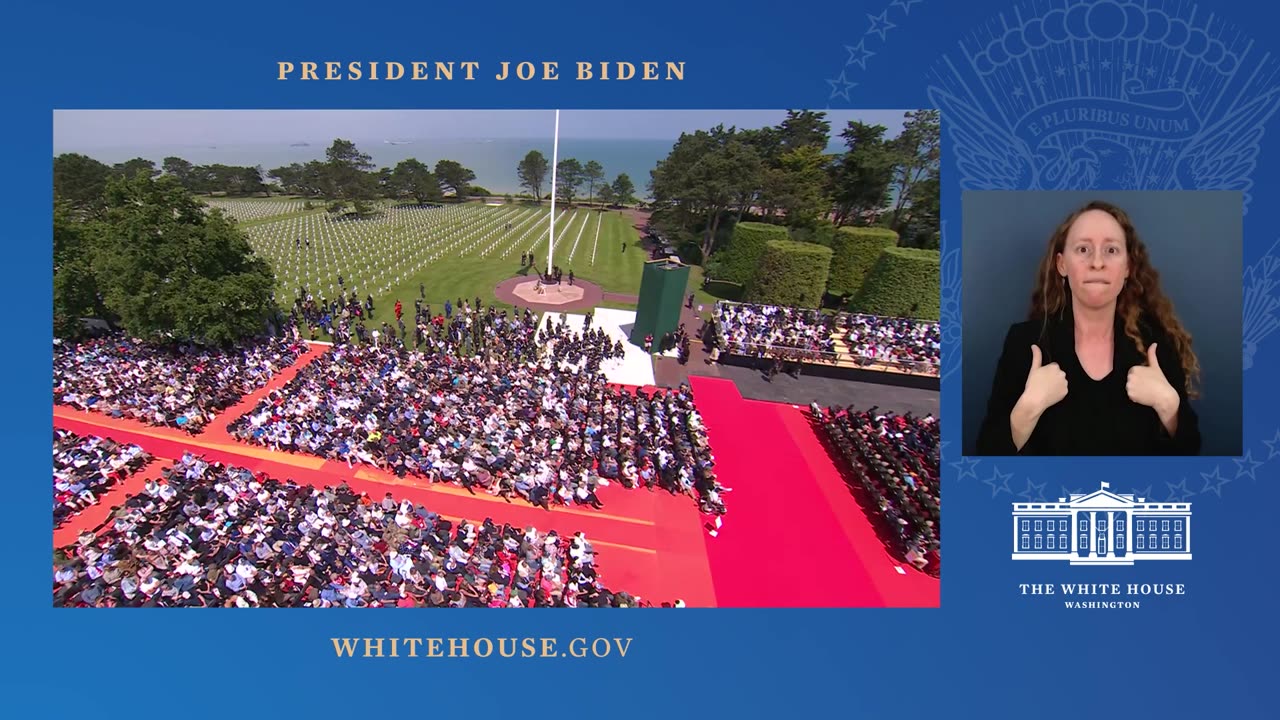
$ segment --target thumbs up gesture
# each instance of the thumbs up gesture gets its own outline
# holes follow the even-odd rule
[[[1126,386],[1128,397],[1135,403],[1155,409],[1160,413],[1171,407],[1176,409],[1180,400],[1176,391],[1167,380],[1160,366],[1157,356],[1157,344],[1153,343],[1147,349],[1147,364],[1135,366],[1129,370]]]
[[[1068,393],[1068,384],[1065,373],[1056,362],[1042,366],[1042,354],[1038,345],[1031,345],[1032,365],[1024,388],[1023,399],[1029,403],[1037,415],[1061,401]]]

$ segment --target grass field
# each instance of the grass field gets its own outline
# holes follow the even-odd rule
[[[385,203],[376,216],[361,220],[334,219],[321,210],[306,211],[302,202],[289,199],[211,201],[238,219],[256,252],[270,261],[277,277],[277,299],[284,307],[290,306],[301,284],[313,294],[333,298],[340,290],[337,276],[342,275],[347,292],[354,288],[362,300],[371,293],[375,302],[374,322],[394,321],[393,306],[398,298],[410,315],[421,284],[425,285],[427,303],[438,313],[446,300],[482,298],[484,303],[502,307],[491,291],[498,282],[521,273],[521,252],[533,249],[540,267],[546,267],[550,205],[512,204],[497,206],[469,203],[427,208]],[[629,218],[622,213],[582,209],[564,211],[557,205],[555,262],[567,273],[571,268],[577,277],[599,284],[606,292],[638,295],[642,266],[647,258]],[[604,303],[611,307],[630,307],[619,303]]]

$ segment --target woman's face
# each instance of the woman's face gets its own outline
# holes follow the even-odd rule
[[[1107,212],[1100,210],[1090,210],[1081,215],[1069,229],[1062,252],[1057,255],[1057,271],[1068,280],[1074,304],[1093,309],[1101,309],[1115,303],[1129,272],[1129,267],[1124,230],[1118,221]]]

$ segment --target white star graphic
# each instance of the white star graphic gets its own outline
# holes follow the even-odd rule
[[[924,0],[895,0],[891,3],[891,7],[900,7],[903,9],[904,15],[909,15],[909,11],[911,6]]]
[[[1273,439],[1269,441],[1264,440],[1263,443],[1268,447],[1269,451],[1267,459],[1268,461],[1280,454],[1280,427],[1275,432]]]
[[[1156,71],[1154,67],[1150,67],[1145,70],[1146,75],[1149,77],[1156,77]]]
[[[1248,450],[1242,458],[1232,460],[1237,464],[1238,470],[1236,477],[1237,479],[1246,475],[1253,480],[1257,479],[1255,474],[1256,468],[1264,464],[1262,461],[1255,461],[1252,457],[1252,451]]]
[[[974,458],[963,457],[957,461],[950,464],[961,472],[958,479],[962,479],[967,476],[971,476],[975,479],[979,479],[974,469],[981,461]]]
[[[1102,60],[1100,63],[1100,67],[1105,70],[1110,68],[1112,64],[1110,60]]]
[[[1127,61],[1124,64],[1125,71],[1131,71],[1135,68],[1134,63]]]
[[[1139,145],[1137,149],[1140,155],[1145,155],[1149,154],[1151,150],[1151,146],[1146,144],[1142,144],[1144,145]]]
[[[843,97],[846,101],[850,101],[849,91],[858,84],[847,80],[845,72],[843,70],[838,77],[834,79],[828,79],[827,81],[832,87],[832,91],[829,99],[837,97]]]
[[[1040,501],[1044,500],[1044,489],[1047,483],[1037,485],[1028,478],[1026,489],[1016,495],[1029,501]]]
[[[1199,89],[1193,88],[1187,88],[1187,95],[1193,99],[1197,97],[1200,93]]]
[[[1064,77],[1066,73],[1066,68],[1061,66],[1055,68],[1055,74],[1060,77]]]
[[[1205,485],[1201,492],[1204,493],[1213,492],[1220,497],[1222,486],[1231,481],[1230,478],[1223,478],[1220,474],[1220,467],[1215,467],[1212,473],[1200,473],[1202,477],[1205,481]]]
[[[1039,89],[1043,90],[1046,80],[1041,76],[1036,76],[1033,81],[1033,82]]]
[[[888,9],[877,15],[866,14],[871,22],[871,27],[867,30],[865,34],[869,35],[873,33],[879,34],[881,41],[885,41],[886,37],[887,31],[896,27],[896,25],[887,20]]]
[[[1185,500],[1195,494],[1194,491],[1189,491],[1186,486],[1186,480],[1184,477],[1178,485],[1166,482],[1170,490],[1169,501],[1180,501]]]
[[[1083,61],[1076,64],[1076,68],[1082,72],[1088,71],[1088,64]]]
[[[1173,77],[1171,76],[1167,78],[1166,83],[1167,87],[1174,88],[1178,86],[1178,81]]]
[[[856,45],[844,47],[849,53],[849,59],[847,65],[858,64],[862,70],[866,70],[866,61],[876,53],[865,48],[865,40],[860,40]]]
[[[982,483],[990,485],[993,488],[992,497],[996,497],[1001,491],[1013,495],[1009,487],[1009,482],[1013,475],[1012,473],[1001,473],[997,467],[994,467],[992,478],[984,479]]]
[[[1175,157],[1175,152],[1170,148],[1165,148],[1161,153],[1164,157],[1171,159]]]
[[[1019,86],[1020,87],[1015,87],[1012,93],[1013,96],[1019,98],[1023,97],[1024,93],[1023,89]]]

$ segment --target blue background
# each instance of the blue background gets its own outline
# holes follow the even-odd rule
[[[1271,106],[1239,108],[1241,102],[1276,89],[1276,12],[1260,3],[1165,2],[1054,14],[1066,2],[860,0],[799,5],[740,2],[722,8],[690,2],[498,4],[284,4],[62,3],[6,9],[6,110],[0,117],[10,143],[4,192],[9,274],[8,412],[2,418],[11,464],[6,490],[7,581],[1,595],[8,655],[0,681],[14,717],[99,717],[162,711],[194,717],[377,712],[521,713],[601,713],[613,717],[693,716],[984,717],[1263,717],[1275,714],[1269,687],[1277,642],[1271,549],[1280,435],[1275,418],[1274,258],[1280,150]],[[48,484],[51,115],[52,108],[493,108],[917,107],[944,106],[944,486],[947,558],[941,610],[589,612],[55,612],[50,607]],[[1046,462],[960,457],[960,189],[1037,189],[1069,181],[1077,187],[1116,187],[1107,176],[1043,172],[1008,140],[1009,119],[1031,101],[1118,94],[1120,64],[1100,66],[1118,48],[1137,54],[1136,70],[1165,74],[1195,72],[1196,112],[1210,129],[1225,121],[1226,141],[1208,150],[1243,153],[1198,165],[1201,188],[1249,192],[1245,222],[1245,456],[1235,459]],[[1010,502],[1094,488],[1103,478],[1116,490],[1194,502],[1194,561],[1097,570],[1009,560]],[[433,59],[684,59],[689,67],[683,83],[280,83],[273,80],[276,60],[391,57]],[[626,661],[336,661],[327,649],[330,635],[504,635],[635,636]],[[1020,596],[1019,582],[1186,582],[1188,596],[1144,601],[1142,610],[1068,611],[1050,599]],[[1232,53],[1205,45],[1189,28],[1207,27]],[[1124,35],[1131,19],[1155,41]],[[1086,140],[1084,131],[1057,137],[1061,147]],[[1218,62],[1218,71],[1185,56],[1195,51]],[[1029,42],[1046,70],[1027,64]],[[1040,79],[1043,92],[1013,91]]]
[[[1207,191],[998,192],[970,191],[962,194],[963,226],[963,409],[965,453],[973,454],[1000,352],[1010,325],[1025,321],[1040,261],[1057,226],[1076,209],[1095,198],[1112,202],[1129,214],[1179,318],[1192,337],[1202,371],[1200,381],[1201,397],[1191,402],[1200,418],[1202,455],[1239,456],[1242,451],[1242,258],[1242,195],[1237,192]]]

